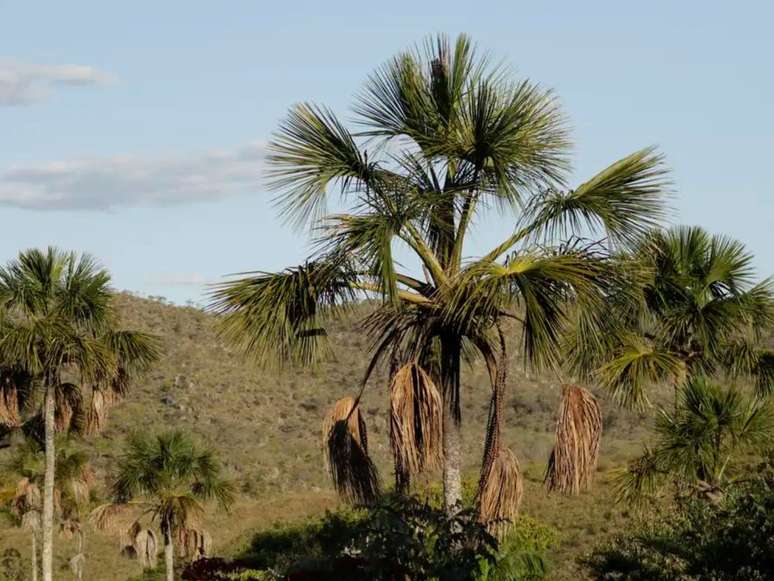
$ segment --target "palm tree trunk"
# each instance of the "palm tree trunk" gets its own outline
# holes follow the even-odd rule
[[[166,572],[166,581],[174,581],[174,546],[173,544],[171,527],[169,525],[165,525],[161,528],[163,529],[164,543],[164,549]]]
[[[31,557],[32,565],[32,570],[31,581],[38,581],[38,569],[37,546],[37,534],[34,529],[32,532],[32,547],[31,545],[32,553],[32,559]]]
[[[54,433],[55,429],[55,390],[52,382],[46,381],[46,387],[44,413],[45,435],[45,468],[42,531],[43,535],[42,564],[43,581],[53,581],[53,527],[54,503],[55,455]]]
[[[457,510],[462,500],[462,490],[461,473],[462,451],[460,393],[460,342],[455,338],[442,338],[440,375],[443,391],[444,408],[443,415],[443,445],[444,459],[443,468],[444,506],[447,514],[451,514]]]

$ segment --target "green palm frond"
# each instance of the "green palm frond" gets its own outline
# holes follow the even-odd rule
[[[597,375],[603,386],[608,389],[620,404],[629,408],[640,408],[648,402],[645,388],[649,385],[670,381],[684,377],[685,371],[684,363],[672,353],[659,350],[637,336],[627,336],[617,350],[615,355],[598,370]]]
[[[280,273],[259,273],[216,285],[212,293],[211,310],[221,316],[221,329],[223,336],[237,344],[248,354],[263,364],[310,364],[318,359],[324,346],[325,332],[323,325],[326,319],[341,314],[356,297],[355,285],[357,277],[346,260],[334,256],[307,263]]]
[[[281,126],[269,146],[267,179],[271,189],[281,192],[276,199],[283,215],[298,225],[303,225],[322,216],[325,210],[326,196],[329,184],[337,181],[342,190],[347,190],[349,186],[360,182],[367,183],[373,168],[359,149],[352,135],[329,110],[309,104],[296,105]]]
[[[576,188],[568,191],[546,190],[544,194],[534,199],[528,215],[537,228],[535,233],[541,232],[549,238],[565,237],[570,233],[587,231],[604,233],[617,243],[632,244],[642,239],[650,229],[660,226],[668,214],[664,202],[669,185],[668,174],[663,157],[653,148],[646,148],[621,159]]]

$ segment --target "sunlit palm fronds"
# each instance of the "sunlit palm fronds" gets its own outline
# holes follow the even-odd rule
[[[562,400],[556,430],[556,441],[549,460],[545,478],[546,488],[550,491],[557,491],[565,494],[574,495],[590,488],[592,483],[598,461],[602,431],[602,417],[599,405],[595,397],[586,389],[573,385],[563,385],[562,390]]]

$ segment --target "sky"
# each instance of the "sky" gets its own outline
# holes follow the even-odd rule
[[[21,249],[51,245],[91,253],[113,272],[114,287],[181,302],[204,302],[206,285],[230,273],[281,268],[302,262],[309,252],[309,239],[280,220],[262,179],[265,145],[291,105],[305,100],[327,105],[347,120],[353,100],[369,74],[388,58],[435,33],[469,33],[483,51],[510,64],[516,78],[526,77],[556,91],[574,130],[574,185],[642,146],[658,145],[673,171],[675,222],[700,225],[743,241],[754,254],[760,277],[774,275],[774,187],[770,176],[774,157],[774,34],[774,3],[767,1],[599,2],[443,1],[220,1],[115,2],[0,0],[0,263],[12,259]],[[511,233],[513,218],[496,215],[474,234],[467,252],[475,254]]]

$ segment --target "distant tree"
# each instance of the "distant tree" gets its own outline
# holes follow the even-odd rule
[[[628,282],[628,290],[621,298],[613,292],[605,303],[578,312],[579,324],[570,346],[571,366],[579,374],[601,380],[621,403],[631,406],[642,405],[647,399],[646,387],[656,383],[667,382],[673,384],[677,403],[680,388],[698,376],[726,372],[733,376],[752,376],[761,396],[774,390],[774,353],[764,347],[762,340],[774,324],[774,287],[770,278],[756,283],[752,254],[740,243],[724,236],[711,235],[701,228],[680,226],[664,231],[654,231],[627,255],[638,267]]]
[[[524,360],[537,367],[559,365],[559,341],[569,321],[568,305],[602,302],[615,276],[606,249],[632,243],[664,217],[665,169],[660,155],[648,148],[622,158],[573,190],[567,187],[570,143],[563,114],[553,94],[528,80],[512,80],[505,68],[491,65],[464,35],[452,43],[440,35],[420,50],[403,52],[372,74],[354,109],[361,133],[352,133],[329,109],[306,103],[292,109],[269,146],[268,175],[283,216],[301,226],[312,225],[320,250],[302,265],[279,273],[256,273],[222,285],[214,292],[212,308],[223,316],[224,334],[263,364],[311,364],[324,354],[325,325],[342,317],[348,307],[366,295],[382,301],[364,325],[374,340],[369,375],[380,361],[388,361],[402,379],[393,382],[393,444],[398,482],[442,457],[446,511],[455,512],[461,500],[461,362],[484,359],[494,385],[480,493],[489,497],[487,518],[500,519],[513,515],[520,495],[510,493],[519,477],[515,456],[502,447],[499,431],[506,351],[498,326],[511,321],[522,331]],[[358,397],[341,401],[327,424],[331,470],[339,491],[362,502],[372,500],[379,487],[367,457],[364,423],[359,420]],[[494,213],[513,215],[513,233],[480,257],[466,257],[471,233]],[[345,210],[326,215],[326,201],[332,192],[339,193]],[[608,245],[581,242],[577,236],[607,237]],[[399,243],[408,249],[407,261],[393,253]],[[414,396],[422,406],[407,405]]]
[[[619,500],[638,501],[655,492],[668,481],[675,480],[692,491],[716,500],[722,493],[723,488],[730,480],[728,467],[751,452],[765,450],[774,440],[774,411],[770,402],[747,395],[735,388],[724,389],[702,377],[695,377],[679,392],[677,408],[673,411],[659,410],[656,426],[656,441],[641,457],[632,462],[617,480]]]
[[[41,523],[43,540],[42,555],[43,581],[52,581],[55,471],[56,455],[54,437],[56,432],[83,428],[87,415],[82,404],[84,387],[92,387],[92,406],[104,401],[104,394],[120,394],[126,389],[130,380],[151,365],[158,357],[159,351],[156,339],[143,333],[121,330],[112,307],[108,272],[97,265],[93,258],[50,248],[46,250],[26,250],[0,270],[0,422],[20,428],[44,442],[46,460]]]
[[[115,528],[123,516],[130,515],[135,517],[127,532],[133,550],[146,566],[155,563],[156,549],[155,535],[142,520],[148,518],[158,524],[163,539],[167,581],[174,581],[174,557],[175,545],[186,554],[195,558],[206,555],[210,536],[201,526],[205,502],[215,500],[221,509],[228,510],[233,501],[232,485],[222,478],[220,465],[211,450],[197,448],[189,436],[179,431],[172,431],[156,436],[136,436],[131,439],[127,450],[119,462],[118,471],[112,486],[112,502],[96,509],[92,514],[93,521],[101,529]]]

